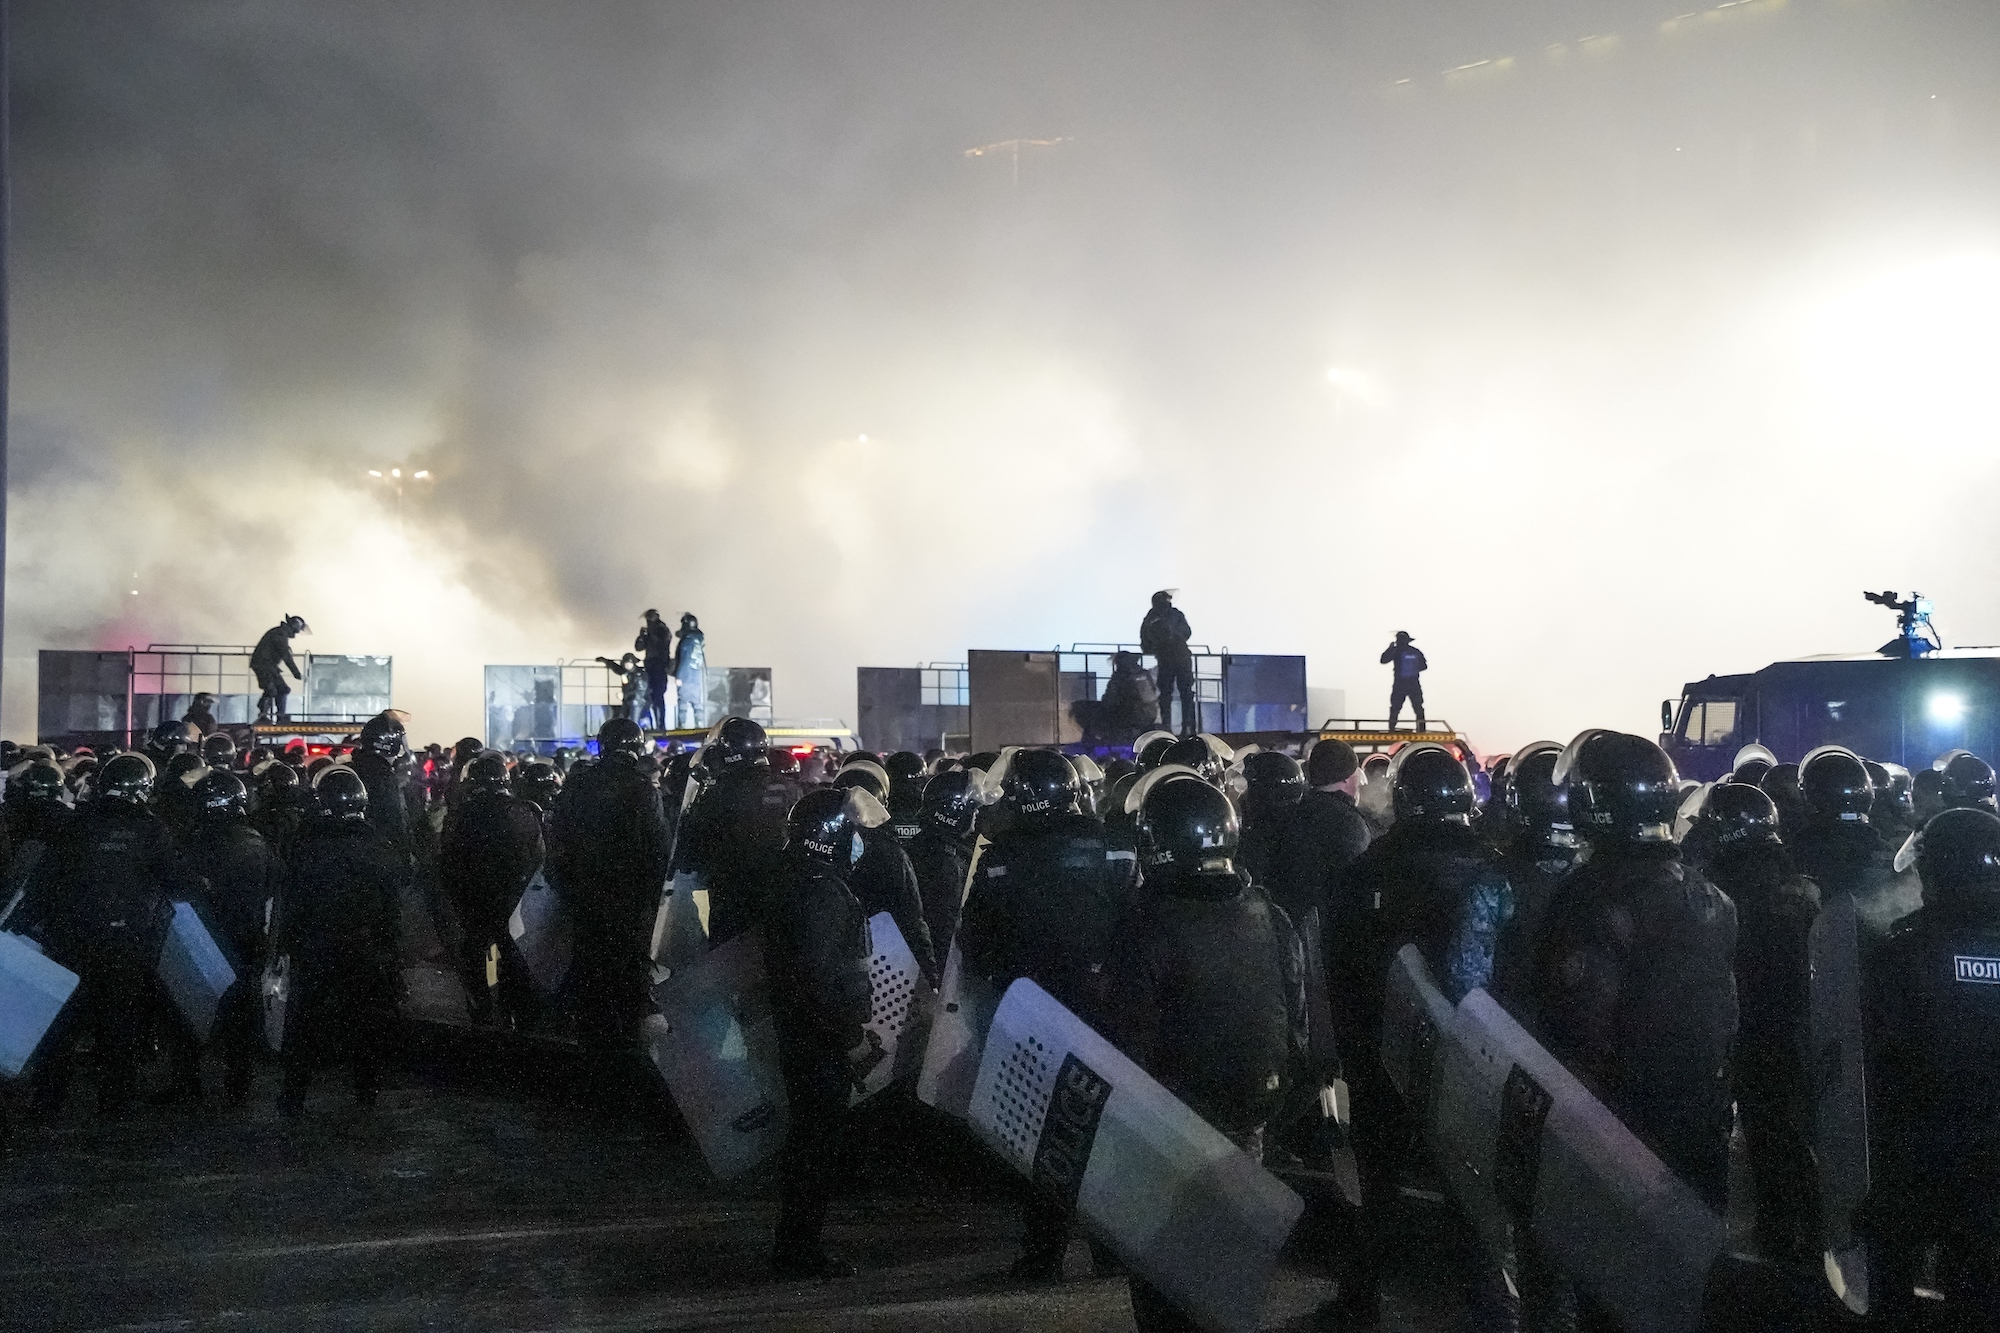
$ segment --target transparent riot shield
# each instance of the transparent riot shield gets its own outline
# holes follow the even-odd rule
[[[156,967],[156,975],[200,1042],[208,1041],[221,999],[236,981],[236,973],[191,903],[176,902]]]
[[[79,984],[79,976],[44,956],[37,946],[22,936],[0,930],[0,1078],[19,1078],[52,1024]]]
[[[866,1026],[882,1055],[850,1097],[854,1105],[913,1075],[923,1059],[925,1028],[929,1018],[931,994],[920,968],[891,914],[882,912],[868,922],[872,944],[869,968],[871,991],[871,1015]]]
[[[777,1152],[788,1129],[788,1112],[764,962],[761,932],[752,929],[673,973],[652,990],[658,1013],[646,1016],[641,1030],[645,1048],[713,1172],[719,1179],[735,1179]]]
[[[570,922],[559,895],[549,882],[544,870],[537,870],[525,888],[508,924],[509,933],[536,987],[545,994],[552,995],[558,992],[568,972],[573,952],[573,938]]]
[[[967,969],[959,946],[955,941],[949,950],[924,1049],[916,1090],[919,1100],[960,1119],[967,1119],[987,1034],[998,1001],[986,979]]]
[[[1825,903],[1810,933],[1811,982],[1807,1063],[1814,1085],[1814,1125],[1826,1274],[1835,1294],[1856,1313],[1865,1314],[1868,1308],[1866,1249],[1853,1232],[1852,1217],[1868,1192],[1870,1175],[1859,963],[1859,925],[1856,903],[1850,895],[1838,892]]]
[[[1201,1327],[1223,1333],[1248,1333],[1256,1328],[1261,1300],[1281,1249],[1304,1207],[1299,1197],[1033,982],[1023,978],[1011,984],[995,1012],[982,1055],[969,1120],[977,1136],[1047,1196],[1073,1209],[1088,1231]]]

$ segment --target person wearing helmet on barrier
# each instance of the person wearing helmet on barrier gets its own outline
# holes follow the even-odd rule
[[[1392,687],[1388,720],[1390,730],[1395,731],[1404,702],[1408,702],[1413,708],[1416,731],[1426,730],[1426,717],[1421,675],[1428,667],[1427,657],[1415,645],[1410,634],[1399,630],[1380,658],[1381,664],[1392,666]]]
[[[1884,938],[1894,921],[1919,906],[1920,894],[1914,875],[1897,876],[1893,864],[1896,849],[1888,845],[1871,824],[1874,790],[1862,759],[1842,747],[1827,746],[1814,750],[1799,767],[1797,813],[1789,815],[1779,804],[1779,828],[1798,870],[1814,882],[1824,902],[1842,894],[1855,902],[1865,954]],[[1765,776],[1768,784],[1780,768]]]
[[[1380,1283],[1391,1257],[1400,1172],[1411,1136],[1408,1111],[1380,1063],[1383,992],[1391,962],[1403,945],[1416,943],[1440,989],[1453,1002],[1492,981],[1495,951],[1513,908],[1513,894],[1497,855],[1470,827],[1474,803],[1470,776],[1460,758],[1442,745],[1423,743],[1399,749],[1386,780],[1391,788],[1396,821],[1346,868],[1326,922],[1330,1003],[1340,1036],[1339,1048],[1352,1099],[1352,1140],[1362,1186],[1362,1231],[1349,1280],[1343,1282],[1333,1313],[1355,1324],[1380,1322]],[[1476,1328],[1502,1328],[1513,1315],[1503,1279],[1490,1262],[1468,1263],[1468,1299]]]
[[[637,1080],[634,1040],[645,1006],[650,964],[650,933],[670,861],[670,832],[657,786],[638,764],[646,743],[638,723],[628,718],[612,718],[599,727],[597,761],[573,769],[557,799],[549,837],[550,864],[573,924],[573,959],[563,995],[576,1020],[579,1042],[589,1063],[593,1090],[628,1106],[644,1083]]]
[[[1307,1050],[1303,950],[1289,919],[1234,861],[1241,844],[1237,816],[1225,794],[1204,781],[1182,774],[1162,780],[1145,794],[1136,818],[1139,857],[1145,880],[1145,896],[1122,926],[1106,969],[1109,1006],[1105,1032],[1125,1054],[1254,1160],[1262,1159],[1264,1127],[1281,1106],[1288,1078]],[[1151,1285],[1136,1277],[1129,1278],[1135,1326],[1143,1333],[1191,1331],[1199,1327]]]
[[[879,913],[889,912],[928,984],[935,989],[939,979],[937,956],[927,922],[920,885],[910,859],[893,830],[893,815],[890,822],[863,831],[863,853],[845,878],[870,920]],[[868,761],[844,767],[834,778],[834,789],[864,789],[887,809],[888,778],[881,767]]]
[[[905,832],[901,825],[915,825],[921,809],[924,786],[930,774],[922,756],[904,749],[887,755],[881,764],[890,786],[885,803],[891,814],[892,825],[900,841],[914,836],[914,826]]]
[[[708,928],[711,947],[727,942],[760,920],[762,894],[775,872],[784,844],[785,815],[801,794],[798,784],[770,772],[765,728],[750,719],[732,716],[718,724],[701,754],[710,779],[681,817],[675,845],[676,866],[701,877],[709,896]]]
[[[1965,750],[1951,754],[1940,770],[1940,798],[1945,809],[1968,808],[1996,809],[1996,781],[1994,767],[1978,756]]]
[[[225,1065],[224,1097],[232,1106],[247,1100],[256,1048],[261,1039],[259,991],[254,981],[262,968],[266,915],[282,889],[285,869],[275,849],[248,823],[248,790],[240,778],[227,771],[209,770],[192,789],[196,815],[186,846],[189,865],[206,883],[196,902],[243,983],[230,988],[218,1009],[213,1039],[222,1049]]]
[[[1190,648],[1191,628],[1185,616],[1173,603],[1174,590],[1161,590],[1153,594],[1150,608],[1142,620],[1139,634],[1141,651],[1156,658],[1158,674],[1157,691],[1160,727],[1172,731],[1171,706],[1173,696],[1178,693],[1181,706],[1180,735],[1193,736],[1201,729],[1194,682],[1194,663]]]
[[[982,852],[961,913],[958,938],[964,966],[985,978],[997,996],[1020,977],[1029,977],[1087,1023],[1100,1022],[1105,998],[1104,967],[1127,904],[1113,876],[1103,825],[1078,811],[1078,779],[1066,757],[1051,748],[1010,750],[996,764],[1001,804],[1010,816]],[[1071,1229],[1069,1211],[1030,1191],[1023,1197],[1023,1253],[1010,1272],[1018,1281],[1058,1280]]]
[[[1819,1183],[1815,1161],[1814,1090],[1805,1055],[1810,1048],[1811,934],[1821,901],[1818,886],[1798,871],[1788,848],[1780,841],[1777,808],[1757,786],[1725,782],[1709,789],[1695,819],[1706,852],[1698,868],[1736,906],[1739,932],[1735,960],[1740,1018],[1734,1065],[1734,1095],[1748,1151],[1754,1189],[1757,1247],[1764,1258],[1785,1262],[1814,1263],[1821,1254]],[[1807,783],[1826,780],[1814,760],[1806,765]]]
[[[533,874],[543,863],[545,849],[539,810],[510,790],[505,758],[495,752],[475,758],[467,769],[467,792],[456,808],[447,814],[440,847],[440,879],[460,926],[459,977],[466,994],[473,1023],[525,1027],[533,1015],[533,985],[508,930],[508,920]],[[488,985],[488,955],[497,955],[495,985]]]
[[[299,633],[311,633],[303,617],[288,614],[280,623],[265,632],[254,647],[249,660],[250,670],[260,690],[256,720],[269,723],[284,720],[288,714],[287,700],[290,690],[282,673],[288,670],[294,680],[303,680],[293,654],[291,642]]]
[[[862,855],[864,832],[886,822],[887,811],[862,789],[820,789],[804,794],[785,816],[785,845],[765,908],[765,947],[791,1126],[781,1156],[781,1197],[772,1255],[772,1271],[779,1277],[832,1279],[853,1276],[853,1267],[824,1248],[822,1234],[827,1206],[842,1169],[850,1093],[884,1054],[865,1027],[871,1013],[868,916],[846,881]]]
[[[204,692],[195,694],[180,720],[195,727],[201,736],[205,738],[215,733],[219,724],[213,713],[215,698],[213,694]]]
[[[1501,800],[1509,833],[1500,863],[1514,894],[1514,913],[1503,930],[1496,953],[1492,995],[1520,1019],[1525,1012],[1524,988],[1530,975],[1544,917],[1557,888],[1576,863],[1580,844],[1569,821],[1566,789],[1553,782],[1553,770],[1563,747],[1554,741],[1533,742],[1510,757]]]
[[[701,726],[705,723],[707,705],[704,675],[705,669],[705,635],[693,613],[683,613],[673,659],[673,672],[676,682],[675,727],[687,728]]]
[[[1112,672],[1092,713],[1094,737],[1105,745],[1128,746],[1141,733],[1155,724],[1160,715],[1161,694],[1152,676],[1143,667],[1139,654],[1121,649],[1113,655]]]
[[[1924,906],[1897,922],[1884,946],[1863,963],[1864,1007],[1868,1022],[1871,1189],[1857,1222],[1873,1242],[1880,1317],[1885,1327],[1900,1329],[1932,1326],[1992,1330],[2000,1318],[2000,818],[1984,808],[1960,807],[1939,814],[1924,827],[1916,853]],[[1931,1246],[1936,1246],[1934,1287],[1944,1296],[1944,1320],[1921,1317],[1915,1294]]]
[[[649,608],[643,613],[641,629],[633,642],[633,651],[640,655],[644,684],[644,699],[633,698],[625,715],[629,719],[656,730],[665,730],[670,725],[666,702],[669,681],[674,672],[673,632],[656,608]],[[628,685],[636,686],[638,677],[628,673],[625,678]]]
[[[974,829],[981,806],[968,771],[938,773],[925,784],[917,834],[904,847],[917,880],[926,924],[935,958],[946,958],[957,931],[973,850]]]
[[[384,1057],[396,1023],[401,986],[398,943],[399,903],[410,874],[409,858],[369,819],[370,791],[354,768],[338,765],[323,769],[314,782],[309,810],[295,841],[273,921],[271,954],[290,959],[291,991],[281,1054],[282,1084],[278,1107],[287,1120],[300,1117],[316,1068],[329,1062],[348,1066],[357,1105],[367,1108],[375,1102]]]
[[[97,1107],[100,1117],[115,1118],[125,1113],[135,1092],[137,1059],[155,1012],[166,1003],[153,974],[172,914],[172,900],[192,898],[200,887],[165,827],[147,808],[156,773],[144,755],[126,752],[109,758],[95,778],[90,803],[70,821],[54,849],[54,877],[39,936],[50,957],[79,975],[80,985],[41,1049],[34,1102],[41,1117],[52,1118],[63,1102],[73,1069],[75,1042],[87,1031],[95,1044],[98,1070]]]
[[[648,677],[637,654],[629,651],[620,660],[600,655],[595,659],[618,678],[620,690],[619,715],[641,722],[648,703],[645,693]],[[661,678],[663,690],[665,678],[664,672]],[[642,629],[641,639],[646,635]],[[657,612],[649,613],[657,617]]]

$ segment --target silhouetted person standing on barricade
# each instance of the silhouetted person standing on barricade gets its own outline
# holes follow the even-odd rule
[[[1408,631],[1398,631],[1392,644],[1385,650],[1380,659],[1381,663],[1393,665],[1394,674],[1389,715],[1389,729],[1394,730],[1403,705],[1407,700],[1414,709],[1416,730],[1420,732],[1426,729],[1425,706],[1420,676],[1428,666],[1425,655],[1415,646]]]
[[[1194,686],[1192,655],[1189,646],[1191,629],[1185,615],[1172,604],[1172,590],[1161,590],[1153,595],[1151,608],[1142,621],[1140,632],[1141,650],[1156,658],[1160,725],[1171,731],[1170,700],[1177,687],[1182,711],[1180,735],[1194,735],[1201,729]]]
[[[672,630],[662,619],[657,609],[648,609],[644,614],[644,623],[634,642],[633,649],[643,655],[646,700],[649,713],[645,724],[658,730],[669,727],[665,705],[668,679],[674,674],[675,659]],[[637,712],[628,705],[626,716],[635,721],[639,720]]]
[[[264,633],[252,650],[249,666],[260,689],[258,721],[271,722],[285,718],[288,712],[286,699],[290,691],[283,678],[282,670],[289,670],[294,680],[303,680],[291,649],[291,640],[302,632],[311,632],[303,617],[288,614],[282,622]]]

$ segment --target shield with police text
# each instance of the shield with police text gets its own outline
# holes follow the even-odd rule
[[[1222,1333],[1246,1333],[1256,1327],[1263,1295],[1281,1248],[1304,1207],[1300,1197],[1029,979],[1010,985],[989,1026],[968,1119],[977,1136],[1047,1196],[1072,1210],[1090,1233],[1199,1326]]]

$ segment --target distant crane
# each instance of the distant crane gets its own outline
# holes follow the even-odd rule
[[[1023,147],[1047,147],[1071,140],[1072,136],[1060,136],[1055,138],[1039,139],[1014,138],[964,150],[964,157],[981,157],[1005,150],[1011,158],[1012,186],[1018,189],[1020,169],[1020,154]]]

